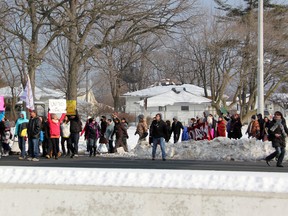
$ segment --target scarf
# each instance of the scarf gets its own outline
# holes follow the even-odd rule
[[[282,136],[285,137],[286,137],[286,132],[285,134],[284,126],[282,124],[282,118],[281,120],[277,120],[271,128],[270,130],[273,132],[279,127],[281,128]]]

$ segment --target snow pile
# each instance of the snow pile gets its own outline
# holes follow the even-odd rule
[[[166,144],[166,148],[167,158],[175,159],[196,160],[214,160],[218,161],[223,160],[248,161],[252,161],[261,160],[274,151],[272,147],[270,142],[262,142],[255,139],[251,139],[245,138],[238,140],[232,140],[225,138],[220,137],[210,141],[205,140],[203,141],[194,141],[194,140],[182,142],[174,144],[170,143],[170,142]],[[151,158],[152,150],[151,146],[144,142],[136,146],[132,151],[133,154],[139,158]],[[158,153],[157,157],[161,157],[160,147],[158,147]]]
[[[242,191],[288,193],[288,173],[267,173],[251,172],[247,173],[243,172],[204,171],[174,170],[148,170],[132,169],[128,170],[118,169],[87,169],[71,168],[27,167],[1,167],[0,172],[0,184],[35,184],[58,185],[85,185],[111,187],[130,187],[153,188],[200,189],[225,190],[232,191]]]
[[[255,138],[249,139],[246,135],[241,139],[237,140],[220,137],[213,139],[215,140],[209,141],[208,140],[196,141],[192,140],[180,142],[173,144],[171,139],[169,143],[166,143],[166,149],[167,159],[188,160],[202,160],[231,161],[229,160],[238,161],[256,161],[264,159],[267,155],[271,154],[274,150],[270,142],[264,142],[257,140]],[[152,147],[146,140],[138,144],[138,135],[135,136],[134,133],[137,127],[131,126],[128,130],[129,139],[127,140],[129,152],[120,153],[114,154],[102,155],[105,157],[121,157],[145,159],[150,159],[152,154]],[[86,151],[86,144],[83,137],[81,137],[80,142],[79,148],[82,153]],[[161,159],[161,153],[160,146],[157,147],[156,157]],[[286,154],[284,160],[288,160],[288,154]],[[245,130],[246,128],[243,129],[243,135]]]

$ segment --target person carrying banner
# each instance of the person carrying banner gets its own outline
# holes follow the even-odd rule
[[[60,120],[57,115],[52,113],[53,114],[50,114],[50,110],[48,108],[48,115],[47,120],[49,124],[50,132],[50,138],[53,148],[53,155],[55,159],[58,159],[60,155],[59,151],[59,147],[60,129],[60,125],[61,123],[64,119],[66,114],[64,113],[61,115]]]

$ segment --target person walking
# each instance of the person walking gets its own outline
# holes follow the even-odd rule
[[[271,166],[270,161],[276,157],[277,158],[278,158],[276,167],[283,167],[282,162],[284,158],[286,145],[285,139],[288,133],[288,129],[284,118],[282,113],[278,111],[277,110],[274,114],[274,118],[269,127],[268,133],[269,135],[269,139],[272,143],[272,145],[275,149],[275,151],[271,154],[265,158],[266,162],[268,166]]]
[[[247,129],[246,134],[248,134],[248,138],[253,137],[259,139],[260,139],[261,136],[260,131],[260,126],[258,120],[257,120],[255,115],[252,115],[251,118],[251,120],[249,124]]]
[[[113,137],[114,131],[114,126],[115,126],[113,121],[110,119],[108,119],[107,122],[108,125],[106,129],[105,136],[105,137],[108,141],[108,153],[114,153],[115,151],[113,143],[114,141],[114,135]]]
[[[61,144],[62,152],[64,156],[65,157],[70,155],[71,150],[70,133],[70,122],[67,115],[66,115],[63,121],[60,126],[61,130]],[[66,148],[65,145],[65,141],[66,143]],[[66,150],[67,148],[67,152]]]
[[[242,130],[242,124],[240,119],[240,115],[238,114],[234,114],[233,118],[231,120],[231,124],[230,128],[231,138],[238,139],[240,139],[242,137],[242,133],[241,128]]]
[[[39,119],[35,110],[32,110],[30,113],[30,118],[27,127],[28,141],[30,152],[29,151],[29,156],[27,159],[27,160],[32,161],[39,161],[39,139],[41,128],[41,123]]]
[[[53,113],[51,115],[50,112],[48,109],[48,115],[47,120],[49,124],[50,132],[50,138],[53,148],[53,155],[56,160],[60,157],[59,145],[60,131],[60,125],[62,121],[63,121],[65,117],[65,113],[62,113],[61,118],[60,116],[60,120],[57,115]]]
[[[145,118],[144,120],[144,115],[142,114],[141,113],[138,117],[138,121],[139,121],[137,125],[136,130],[134,135],[139,135],[138,143],[142,142],[140,141],[145,141],[148,134],[148,128]]]
[[[178,120],[177,116],[175,116],[174,118],[173,116],[173,121],[172,125],[171,132],[173,132],[174,136],[174,143],[177,143],[178,142],[180,137],[181,129],[183,130],[184,128],[181,122],[179,121]]]
[[[20,153],[19,160],[23,160],[26,156],[26,148],[27,132],[27,128],[29,120],[28,120],[26,116],[26,112],[25,111],[21,111],[20,113],[20,117],[17,119],[15,127],[14,136],[14,137],[18,137],[18,142],[19,148],[21,152]]]
[[[92,117],[88,119],[88,123],[85,128],[85,134],[84,136],[87,141],[88,150],[89,154],[89,157],[92,157],[92,153],[94,157],[95,155],[96,157],[96,152],[97,146],[96,144],[100,134],[100,129],[98,124],[93,117]]]
[[[162,154],[162,160],[165,161],[166,161],[165,143],[165,139],[167,139],[168,135],[167,124],[162,120],[162,116],[161,113],[157,113],[159,114],[156,114],[156,119],[152,121],[150,128],[151,128],[152,137],[153,141],[152,154],[152,160],[155,160],[155,158],[157,147],[158,142],[160,145],[161,150]]]
[[[78,157],[78,145],[79,141],[80,133],[82,130],[82,123],[79,116],[77,109],[76,111],[76,115],[72,115],[68,117],[70,122],[70,133],[71,143],[73,150],[71,157],[72,159],[75,155],[75,157]]]
[[[220,116],[218,117],[217,130],[217,136],[220,137],[226,137],[226,121],[222,118],[224,117]]]
[[[115,125],[114,128],[114,132],[116,135],[116,142],[115,144],[116,152],[119,147],[123,147],[124,151],[127,152],[128,152],[127,142],[124,142],[128,139],[126,138],[129,138],[126,127],[125,128],[125,123],[121,122],[119,118],[118,117],[114,118],[114,120]]]

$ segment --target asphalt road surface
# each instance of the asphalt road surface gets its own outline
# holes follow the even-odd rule
[[[204,170],[227,171],[240,171],[263,172],[288,172],[288,163],[283,163],[284,167],[282,168],[276,167],[276,162],[272,160],[270,168],[264,161],[249,162],[239,161],[211,161],[189,160],[170,160],[162,161],[161,159],[157,159],[153,161],[150,159],[118,158],[114,157],[104,156],[89,157],[85,155],[81,155],[77,158],[67,158],[61,157],[57,160],[53,159],[40,158],[40,161],[36,162],[29,161],[25,160],[18,160],[18,155],[11,155],[7,157],[2,157],[0,160],[0,166],[20,166],[47,167],[54,167],[87,168],[104,168],[108,169],[111,168],[134,169],[164,169],[187,170]]]

